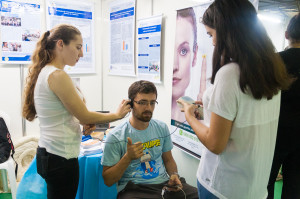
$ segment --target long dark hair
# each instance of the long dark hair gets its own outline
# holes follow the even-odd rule
[[[28,71],[28,75],[26,79],[26,84],[24,90],[23,99],[22,116],[29,121],[34,120],[36,115],[36,110],[34,104],[34,90],[39,74],[43,67],[50,63],[54,60],[55,56],[54,51],[56,44],[57,40],[62,40],[66,46],[70,43],[70,41],[75,39],[76,35],[81,35],[80,31],[76,27],[66,24],[60,24],[49,31],[45,32],[39,40],[36,45],[35,51],[33,53],[31,59],[32,63],[29,67]]]
[[[204,25],[205,25],[216,30],[217,37],[213,57],[213,69],[211,83],[214,83],[216,74],[222,66],[230,62],[234,62],[238,63],[240,70],[240,77],[239,82],[242,92],[247,93],[249,90],[255,99],[260,99],[264,97],[270,99],[279,92],[280,89],[287,89],[291,82],[280,56],[275,51],[275,49],[262,24],[258,19],[256,11],[252,4],[247,0],[215,0],[204,13],[202,20]]]
[[[300,17],[299,12],[298,14],[292,17],[287,27],[287,31],[289,38],[290,41],[291,39],[291,42],[299,43],[300,41]]]

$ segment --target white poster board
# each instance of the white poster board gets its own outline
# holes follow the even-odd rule
[[[82,46],[83,53],[83,57],[81,57],[78,63],[74,67],[68,66],[65,67],[65,71],[70,74],[74,74],[95,73],[95,63],[94,30],[94,4],[88,2],[78,1],[46,0],[46,15],[47,29],[49,30],[55,26],[62,23],[70,24],[78,28],[81,32],[83,40],[83,48]]]
[[[210,3],[188,8],[177,11],[176,23],[174,59],[173,72],[172,105],[171,114],[171,132],[175,132],[172,135],[172,140],[175,146],[200,159],[202,149],[204,147],[195,134],[193,130],[187,122],[184,113],[177,104],[176,100],[183,96],[188,96],[195,100],[201,100],[205,89],[211,86],[210,79],[212,72],[212,60],[213,50],[212,39],[208,36],[203,24],[202,24],[200,20],[203,14],[210,4]]]
[[[109,75],[131,76],[135,76],[134,54],[134,50],[135,46],[134,47],[135,29],[135,0],[116,0],[118,1],[113,1],[110,5],[109,11],[110,15],[110,43],[109,48],[110,56]]]
[[[0,0],[1,16],[1,62],[7,64],[26,64],[30,63],[30,57],[34,50],[36,45],[37,40],[40,38],[41,28],[41,6],[38,4],[27,3],[15,1]]]
[[[138,38],[137,43],[138,41],[137,60],[137,65],[138,79],[147,80],[156,83],[161,83],[161,66],[160,62],[161,36],[161,31],[162,15],[158,15],[160,16],[155,16],[143,19],[139,19],[137,22],[138,32]]]

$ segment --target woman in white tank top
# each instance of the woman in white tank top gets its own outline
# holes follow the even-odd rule
[[[83,124],[85,134],[93,130],[96,123],[104,123],[114,121],[123,118],[130,110],[129,100],[123,100],[115,113],[104,113],[92,112],[88,110],[84,102],[82,94],[74,84],[69,76],[64,70],[65,65],[74,66],[83,55],[82,48],[83,41],[80,31],[73,26],[65,24],[61,24],[44,33],[38,42],[35,50],[32,56],[32,63],[29,68],[28,75],[24,92],[23,109],[23,117],[30,121],[34,120],[37,116],[40,122],[40,134],[39,147],[37,150],[37,168],[38,172],[45,180],[47,184],[47,197],[55,199],[59,198],[70,199],[75,198],[77,190],[79,178],[79,167],[77,157],[78,158],[81,139],[81,133],[79,124]]]

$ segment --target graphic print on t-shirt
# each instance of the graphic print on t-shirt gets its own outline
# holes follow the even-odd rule
[[[157,177],[159,174],[159,169],[161,168],[162,164],[155,161],[156,160],[151,160],[151,154],[149,150],[150,149],[154,147],[159,147],[160,145],[160,140],[158,139],[156,140],[150,141],[143,143],[143,149],[146,150],[147,150],[141,158],[140,160],[141,164],[136,168],[136,172],[133,173],[133,177],[141,177],[145,179],[151,179]]]

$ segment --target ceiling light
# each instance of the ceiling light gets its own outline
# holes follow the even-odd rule
[[[262,21],[267,21],[275,23],[281,23],[281,19],[280,19],[277,17],[264,15],[262,14],[257,14],[258,18]]]

